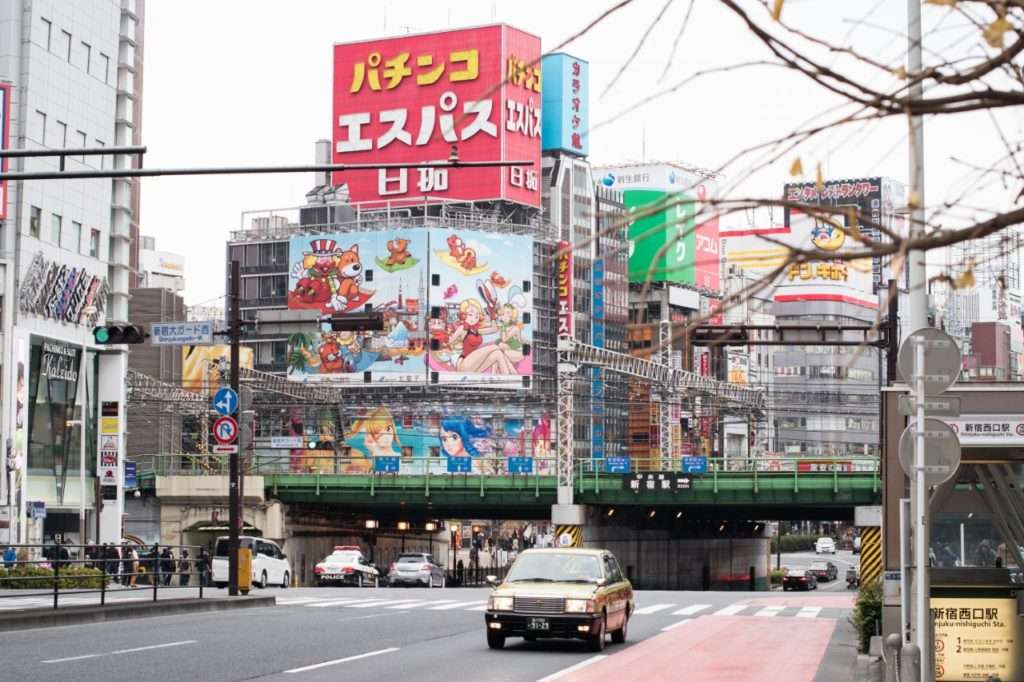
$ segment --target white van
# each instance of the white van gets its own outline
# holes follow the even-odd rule
[[[239,537],[240,547],[250,549],[252,557],[252,584],[257,587],[264,588],[272,584],[287,588],[290,584],[292,573],[287,558],[275,542],[261,538],[249,537]],[[212,582],[218,588],[226,587],[229,581],[228,560],[229,537],[224,536],[217,538],[212,564]]]

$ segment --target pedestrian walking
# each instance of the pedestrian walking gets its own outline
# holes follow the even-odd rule
[[[172,577],[176,570],[176,563],[171,550],[169,547],[165,547],[161,552],[159,560],[161,572],[162,584],[169,587]]]
[[[17,559],[17,553],[13,546],[9,546],[4,550],[3,559],[5,568],[10,569],[14,569]]]
[[[207,574],[209,563],[208,553],[205,547],[200,550],[200,555],[197,561],[196,569],[199,574],[200,582],[201,587],[208,587],[208,574]]]
[[[181,557],[178,564],[179,576],[179,586],[185,587],[189,585],[190,579],[191,562],[189,559],[189,552],[184,548],[181,553]]]
[[[120,557],[121,561],[121,571],[122,575],[121,582],[122,586],[127,587],[132,587],[135,581],[136,568],[132,558],[132,547],[126,542],[121,545]]]
[[[470,565],[471,569],[475,569],[479,568],[479,550],[475,543],[470,552]]]

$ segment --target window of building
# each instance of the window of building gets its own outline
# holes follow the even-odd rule
[[[83,131],[79,130],[76,133],[76,142],[79,147],[84,149],[87,145],[87,136]],[[80,160],[83,164],[85,161],[85,157],[83,154],[80,158]]]
[[[100,231],[96,229],[90,229],[89,257],[100,258],[99,249],[100,251]]]
[[[43,112],[36,110],[33,119],[33,125],[34,129],[33,133],[34,139],[42,145],[46,145],[46,129],[47,115]]]
[[[100,169],[105,168],[105,161],[106,157],[102,155],[98,157],[99,161],[99,165]],[[105,143],[98,139],[95,141],[95,145],[100,148],[105,147]]]
[[[110,64],[110,60],[109,56],[101,52],[99,53],[100,59],[100,63],[99,65],[103,72],[103,77],[104,83],[109,84]]]
[[[58,120],[56,123],[56,131],[57,135],[55,143],[59,145],[62,148],[67,146],[67,124]]]
[[[59,246],[62,241],[62,216],[53,213],[51,221],[51,234],[50,236],[51,240]]]
[[[34,206],[30,206],[30,214],[29,235],[36,239],[40,238],[41,222],[41,208]]]
[[[269,277],[263,277],[259,278],[259,294],[260,298],[267,298],[282,297],[286,295],[287,285],[287,277],[283,276],[271,276]]]
[[[83,62],[86,73],[91,73],[91,54],[92,46],[82,40],[81,44],[83,52]]]
[[[81,247],[82,225],[80,222],[72,221],[71,240],[70,248],[76,252],[80,252]]]
[[[40,28],[39,42],[48,52],[51,48],[52,22],[45,18],[40,17],[39,30]]]
[[[64,57],[68,63],[72,63],[72,37],[70,33],[62,30],[61,33],[60,56]]]

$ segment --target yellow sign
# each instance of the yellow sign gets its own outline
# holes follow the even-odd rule
[[[995,677],[1005,682],[1024,679],[1024,669],[1019,648],[1021,618],[1017,614],[1017,603],[1015,599],[954,598],[931,598],[931,610],[935,625],[935,679],[951,681],[986,680]]]
[[[101,417],[101,434],[106,435],[117,435],[119,430],[119,421],[118,417]]]
[[[182,346],[182,388],[196,392],[206,391],[211,396],[219,389],[221,384],[220,361],[227,363],[230,358],[230,347],[226,345],[217,345],[213,346]],[[240,347],[240,367],[250,369],[254,368],[254,350],[250,347]]]

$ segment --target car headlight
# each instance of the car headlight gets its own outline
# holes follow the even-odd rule
[[[565,611],[568,613],[591,613],[597,610],[596,608],[594,600],[579,599],[567,599],[565,602]]]
[[[509,611],[513,610],[513,597],[509,596],[490,596],[488,607],[490,610],[501,611]]]

